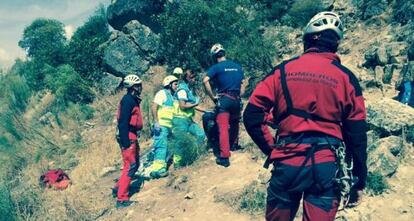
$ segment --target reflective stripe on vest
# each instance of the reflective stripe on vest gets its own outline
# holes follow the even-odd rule
[[[173,104],[178,102],[173,98],[173,97],[169,91],[165,89],[163,89],[165,94],[167,98],[161,106],[160,105],[157,111],[159,124],[162,126],[164,126],[170,128],[172,127],[172,120],[174,116],[174,108],[175,104]]]

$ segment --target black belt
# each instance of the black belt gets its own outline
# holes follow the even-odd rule
[[[289,136],[285,137],[279,137],[278,142],[277,140],[276,146],[284,146],[287,144],[302,144],[321,145],[333,145],[337,146],[342,144],[342,142],[340,139],[330,136],[312,136],[308,137],[306,136],[302,136],[294,137]]]

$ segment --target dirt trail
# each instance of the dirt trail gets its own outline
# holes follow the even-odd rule
[[[199,160],[196,165],[174,171],[174,169],[169,177],[162,179],[145,181],[140,191],[132,196],[131,200],[138,202],[129,208],[118,210],[111,210],[108,216],[104,216],[99,220],[209,220],[236,220],[240,221],[249,220],[257,220],[257,218],[245,213],[239,213],[224,203],[217,200],[217,196],[221,196],[222,194],[239,193],[242,189],[253,181],[258,180],[259,174],[268,173],[262,168],[262,164],[252,160],[251,153],[236,152],[232,154],[231,162],[231,166],[227,168],[217,166],[211,153]],[[114,173],[110,178],[106,178],[106,182],[117,176]]]

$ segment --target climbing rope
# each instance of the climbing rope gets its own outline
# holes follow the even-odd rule
[[[352,161],[348,162],[346,160],[345,145],[341,144],[343,145],[335,146],[331,146],[332,150],[335,152],[337,164],[338,164],[338,169],[336,173],[335,180],[339,188],[340,198],[338,210],[344,210],[348,204],[349,202],[351,189],[353,185],[357,182],[357,177],[354,177],[352,174],[353,165]]]

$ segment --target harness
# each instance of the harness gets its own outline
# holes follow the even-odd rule
[[[357,183],[357,177],[353,177],[352,172],[353,165],[352,164],[352,160],[346,159],[345,146],[341,140],[337,138],[317,133],[301,133],[300,135],[294,136],[279,137],[275,145],[276,147],[282,147],[288,144],[308,144],[312,146],[304,152],[298,152],[288,157],[305,156],[305,158],[293,180],[288,183],[293,183],[297,182],[298,176],[310,159],[311,161],[311,166],[312,176],[316,186],[319,190],[323,190],[324,188],[315,178],[316,173],[315,170],[315,152],[325,149],[331,149],[335,154],[336,162],[338,166],[334,181],[339,189],[340,199],[339,210],[343,210],[348,203],[352,186]],[[275,121],[275,124],[278,124],[291,115],[303,118],[306,120],[319,121],[333,123],[341,126],[341,122],[324,118],[318,115],[310,113],[304,110],[298,109],[294,107],[287,84],[285,66],[290,61],[285,61],[280,64],[281,84],[283,93],[287,107],[286,112],[282,113]],[[269,156],[263,167],[267,168],[272,161]]]

